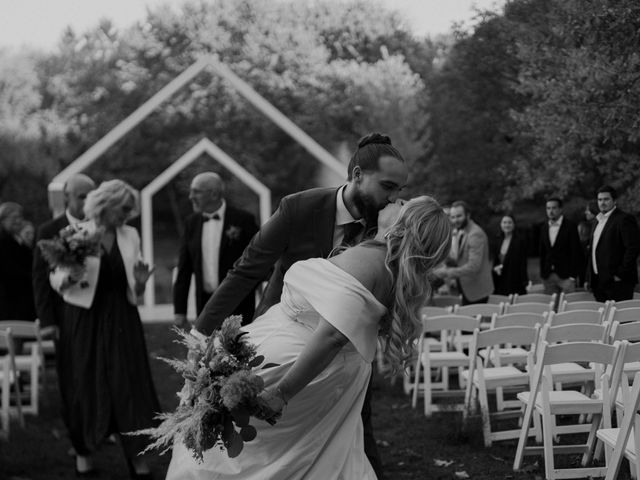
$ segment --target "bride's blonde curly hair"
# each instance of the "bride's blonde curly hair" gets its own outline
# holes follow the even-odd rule
[[[419,311],[431,294],[431,289],[428,279],[429,273],[446,259],[450,248],[451,236],[451,227],[449,219],[435,199],[429,196],[421,196],[411,200],[403,206],[397,219],[385,235],[387,250],[385,265],[392,277],[392,296],[393,302],[382,325],[383,350],[392,367],[392,374],[403,368],[408,359],[412,357],[416,338],[423,332]]]

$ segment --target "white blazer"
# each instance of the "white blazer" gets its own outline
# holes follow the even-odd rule
[[[63,298],[67,303],[87,309],[91,307],[94,300],[100,266],[100,257],[87,257],[86,271],[83,281],[61,290],[60,286],[64,283],[69,273],[57,267],[50,275],[50,284]],[[127,295],[128,301],[133,305],[137,305],[137,297],[135,291],[134,265],[141,259],[140,240],[139,234],[135,228],[127,225],[116,228],[116,238],[125,269],[128,284]],[[90,230],[97,228],[92,220],[79,224],[80,228],[86,228]],[[86,284],[81,288],[80,283]]]

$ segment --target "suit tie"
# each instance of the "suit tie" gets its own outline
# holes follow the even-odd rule
[[[221,220],[221,218],[219,214],[217,213],[212,214],[214,215],[205,214],[204,212],[202,216],[203,218],[203,222],[206,222],[213,219],[214,220]]]
[[[345,247],[352,246],[358,243],[358,238],[364,229],[364,225],[360,222],[352,222],[343,225],[344,232],[344,236],[341,245]]]
[[[456,259],[460,258],[461,250],[462,241],[464,236],[464,232],[462,230],[458,232],[457,239],[457,244]]]

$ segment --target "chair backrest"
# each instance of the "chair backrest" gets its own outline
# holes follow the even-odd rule
[[[472,332],[477,328],[479,328],[481,319],[480,316],[473,317],[469,316],[452,314],[438,316],[428,317],[422,319],[424,333],[446,330],[456,330],[468,332]]]
[[[586,323],[576,323],[554,326],[548,324],[544,326],[540,335],[541,341],[545,341],[550,344],[565,342],[596,342],[607,343],[609,332],[609,324],[606,322],[602,324]]]
[[[526,291],[529,293],[543,293],[544,291],[544,285],[541,283],[534,284],[530,281],[529,281],[526,287]]]
[[[0,320],[0,330],[5,330],[10,328],[14,338],[19,339],[39,339],[40,337],[39,321],[9,320]]]
[[[452,307],[458,305],[462,303],[462,297],[459,295],[434,295],[429,303],[429,306],[444,307]]]
[[[595,298],[591,292],[585,291],[580,291],[576,292],[566,293],[561,293],[560,300],[560,305],[565,301],[569,302],[569,303],[581,301],[595,301]]]
[[[542,326],[546,321],[545,315],[534,313],[508,313],[510,314],[496,315],[492,317],[491,329],[495,328],[514,327],[518,326],[523,327],[532,327],[538,324]]]
[[[626,340],[630,342],[636,342],[640,341],[640,321],[621,323],[616,321],[616,322],[611,323],[610,342],[621,341]]]
[[[552,303],[555,305],[557,294],[532,293],[528,293],[523,295],[514,294],[512,303],[516,304],[521,303],[528,303],[532,302],[537,303]]]
[[[633,299],[640,299],[640,292],[633,292]]]
[[[428,317],[446,315],[452,313],[450,307],[440,307],[430,306],[426,306],[421,308],[420,312],[423,317],[426,316]]]
[[[576,362],[593,362],[597,364],[607,364],[612,365],[616,359],[620,343],[615,346],[603,343],[581,342],[572,342],[553,344],[543,341],[539,356],[538,366],[542,367],[561,363]]]
[[[552,326],[564,325],[576,323],[585,324],[585,323],[600,324],[603,322],[603,310],[596,311],[592,310],[574,310],[576,311],[559,312],[561,313],[550,312],[548,316],[548,323]]]
[[[619,310],[621,309],[636,308],[640,308],[640,299],[637,299],[633,298],[635,299],[620,301],[610,301],[611,308],[612,307],[614,307]]]
[[[498,328],[474,332],[475,348],[480,349],[494,346],[510,344],[513,345],[528,345],[533,346],[536,342],[538,337],[539,325],[532,326],[514,326]]]
[[[504,309],[504,313],[536,313],[541,314],[547,312],[553,311],[553,303],[526,302],[522,303],[507,304]]]
[[[502,304],[512,303],[513,295],[490,294],[487,300],[487,303],[492,304],[497,304],[504,303]]]
[[[570,302],[564,301],[560,306],[559,311],[561,312],[579,310],[598,310],[602,309],[604,311],[607,307],[607,303],[599,302],[595,301],[580,301]]]
[[[463,306],[456,306],[453,313],[460,315],[474,316],[479,315],[483,317],[491,317],[495,314],[502,314],[504,305],[502,303],[498,304],[490,304],[485,303],[481,304],[471,304]]]
[[[620,309],[617,304],[609,309],[608,318],[609,322],[617,322],[622,323],[640,321],[640,308],[626,308]]]

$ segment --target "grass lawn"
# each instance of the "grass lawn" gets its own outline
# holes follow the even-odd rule
[[[401,381],[392,386],[387,379],[375,376],[373,406],[375,431],[388,480],[487,479],[537,480],[543,477],[542,461],[534,457],[526,459],[527,471],[514,473],[511,467],[516,442],[502,442],[489,449],[484,449],[479,423],[463,430],[459,413],[440,413],[427,420],[419,409],[415,410],[410,407],[410,398],[403,393]],[[68,455],[70,444],[58,414],[59,400],[56,385],[55,372],[52,367],[47,372],[45,388],[41,395],[42,407],[39,417],[27,416],[24,430],[13,421],[10,442],[0,441],[0,480],[46,480],[74,478],[73,458]],[[178,375],[168,366],[155,358],[159,356],[170,357],[183,355],[182,347],[173,343],[175,337],[167,323],[144,324],[155,383],[162,408],[171,409],[178,403],[175,393],[181,385]],[[124,458],[118,445],[106,443],[96,457],[101,479],[128,479]],[[169,461],[169,455],[153,457],[152,469],[156,479],[163,478]],[[436,460],[442,460],[446,466],[438,466]]]

